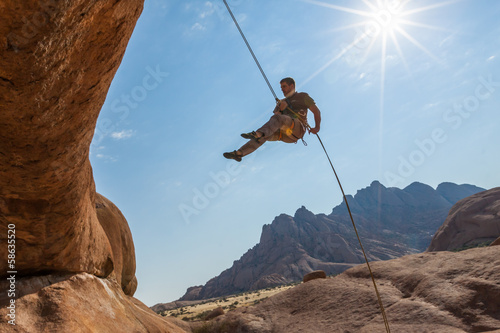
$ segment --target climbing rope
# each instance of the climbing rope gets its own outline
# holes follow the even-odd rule
[[[351,221],[362,252],[371,277],[381,311],[387,333],[391,333],[390,328],[381,297],[370,265],[355,223],[344,191],[339,178],[327,151],[319,135],[315,133],[323,149],[333,171],[343,196],[349,215]],[[225,0],[223,1],[228,11],[238,30],[253,58],[261,73],[272,93],[276,101],[279,102],[279,100],[259,62],[238,23],[229,6]],[[299,115],[289,107],[286,108],[289,111],[300,119]],[[310,133],[311,127],[307,122],[303,122]]]
[[[250,45],[247,40],[236,19],[226,1],[227,0],[223,0],[224,3],[229,13],[245,43],[253,58],[261,73],[265,80],[275,99],[275,100],[279,101],[279,100],[266,75],[261,66]]]

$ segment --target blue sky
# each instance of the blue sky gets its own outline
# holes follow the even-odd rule
[[[227,268],[258,242],[262,228],[281,213],[292,214],[303,205],[316,214],[329,212],[341,202],[341,193],[317,138],[306,135],[308,146],[270,141],[240,163],[222,158],[222,152],[235,150],[244,143],[239,133],[255,130],[269,118],[274,105],[274,99],[221,0],[207,1],[147,0],[101,112],[91,147],[91,158],[97,190],[115,203],[126,216],[134,237],[139,285],[136,296],[148,305],[176,300],[191,286],[203,284]],[[351,194],[377,180],[386,186],[404,187],[417,180],[435,187],[443,181],[472,184],[489,189],[500,185],[499,163],[500,59],[500,2],[493,0],[433,1],[428,0],[400,1],[366,0],[362,1],[302,0],[227,0],[279,98],[279,79],[290,76],[295,78],[298,91],[306,91],[315,99],[323,118],[319,134],[331,157],[347,194]]]

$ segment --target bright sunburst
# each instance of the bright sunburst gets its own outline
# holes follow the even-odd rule
[[[429,25],[411,20],[412,15],[456,3],[461,0],[454,0],[441,2],[416,8],[408,8],[412,0],[361,0],[364,5],[364,9],[360,9],[340,6],[327,2],[315,0],[304,0],[302,1],[334,10],[356,15],[363,19],[348,26],[339,27],[335,29],[337,31],[351,29],[362,29],[363,33],[359,35],[346,47],[323,66],[306,81],[308,81],[320,73],[334,62],[339,59],[352,49],[363,44],[364,54],[364,59],[372,52],[375,44],[380,40],[381,72],[381,95],[383,96],[384,89],[386,63],[388,44],[392,43],[397,51],[405,67],[409,70],[400,42],[397,38],[402,38],[408,41],[419,49],[428,56],[438,62],[441,60],[431,52],[404,28],[407,27],[417,27],[426,29],[441,30],[446,30],[439,27]],[[383,103],[383,97],[380,102]]]
[[[362,9],[341,6],[328,2],[316,0],[302,0],[302,1],[334,10],[356,15],[360,20],[349,25],[335,28],[334,31],[353,29],[361,30],[350,44],[341,48],[339,52],[308,78],[304,83],[308,82],[321,73],[333,63],[345,56],[349,59],[346,54],[354,49],[363,50],[364,54],[357,62],[361,66],[369,54],[376,53],[380,50],[380,73],[379,146],[379,153],[382,154],[383,146],[382,140],[384,127],[384,102],[387,53],[389,42],[393,45],[407,71],[412,75],[404,55],[401,40],[408,41],[436,62],[441,63],[441,60],[430,51],[414,36],[409,32],[407,27],[437,30],[446,30],[441,28],[412,20],[412,15],[456,3],[461,0],[449,0],[419,7],[409,6],[414,2],[410,0],[362,0],[363,5]],[[412,28],[414,33],[419,31]],[[377,49],[375,45],[381,45]],[[356,1],[357,5],[361,3]]]

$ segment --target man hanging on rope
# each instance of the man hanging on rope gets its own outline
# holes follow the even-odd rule
[[[321,114],[313,99],[307,93],[295,91],[295,82],[293,78],[288,77],[280,80],[281,89],[285,98],[279,101],[269,121],[256,131],[241,134],[241,136],[249,141],[240,148],[232,152],[227,152],[222,155],[228,159],[233,159],[240,162],[243,157],[253,152],[261,146],[265,141],[282,141],[286,143],[295,143],[302,138],[307,128],[311,134],[316,134],[320,131]],[[314,114],[315,128],[310,128],[307,122],[307,114],[308,108]]]

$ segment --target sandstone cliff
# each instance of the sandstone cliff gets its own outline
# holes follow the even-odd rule
[[[143,0],[103,1],[6,0],[1,2],[0,44],[0,244],[6,244],[9,229],[15,229],[15,265],[7,268],[7,246],[0,247],[0,272],[4,291],[7,271],[15,271],[17,289],[14,298],[3,294],[0,300],[0,324],[3,331],[29,332],[44,331],[84,332],[112,332],[113,321],[128,323],[128,329],[135,332],[158,331],[169,332],[182,331],[160,318],[130,297],[136,289],[134,248],[126,220],[111,202],[96,194],[89,157],[89,149],[98,115],[143,5]],[[19,316],[16,326],[6,324],[6,303],[15,299]]]
[[[264,288],[301,280],[303,275],[315,270],[322,270],[329,274],[337,274],[364,261],[361,251],[344,203],[333,209],[330,215],[321,214],[315,215],[304,207],[298,209],[293,217],[283,214],[275,218],[272,224],[263,226],[260,242],[246,253],[229,268],[202,286],[190,288],[180,301],[204,299]],[[348,196],[348,200],[369,259],[374,260],[386,260],[424,251],[428,245],[433,234],[443,222],[455,201],[483,190],[475,186],[446,183],[440,184],[435,190],[429,186],[419,183],[414,183],[404,189],[387,188],[378,182],[373,182],[370,186],[357,192],[355,196]]]

